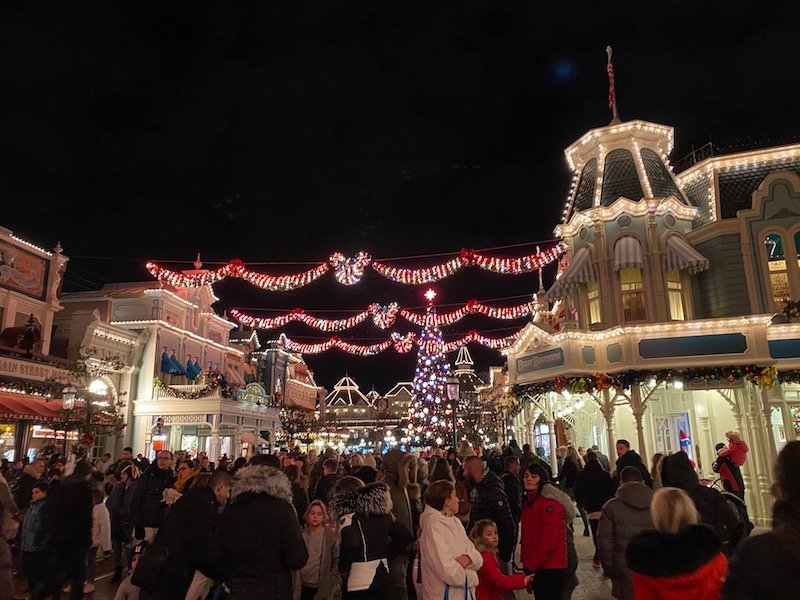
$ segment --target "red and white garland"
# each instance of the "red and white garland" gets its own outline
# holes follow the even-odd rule
[[[152,261],[146,263],[146,267],[153,277],[177,287],[199,287],[217,282],[228,277],[241,278],[258,287],[271,291],[289,291],[309,284],[332,269],[337,282],[343,285],[354,285],[361,281],[365,270],[369,265],[378,273],[387,278],[404,284],[417,285],[438,281],[454,274],[464,267],[474,266],[496,273],[517,275],[533,272],[556,260],[567,248],[562,241],[554,246],[544,251],[515,258],[500,258],[485,255],[473,249],[462,249],[459,256],[433,266],[417,269],[392,267],[384,262],[373,260],[369,253],[363,251],[350,258],[338,252],[333,253],[327,261],[301,273],[286,275],[272,275],[248,270],[240,259],[233,259],[216,270],[181,273],[164,268]]]
[[[293,321],[302,322],[309,326],[325,332],[340,331],[351,328],[361,323],[371,316],[375,326],[383,330],[391,328],[394,324],[398,315],[417,326],[424,326],[426,317],[425,313],[418,313],[405,309],[400,309],[396,301],[386,305],[373,303],[365,310],[344,319],[332,320],[311,316],[298,307],[287,314],[271,317],[253,317],[233,308],[228,314],[245,326],[258,329],[274,329],[282,327]],[[495,319],[510,320],[531,316],[534,309],[530,302],[508,307],[492,307],[475,300],[470,300],[463,306],[453,311],[436,315],[435,326],[440,327],[452,325],[470,314],[481,314]]]
[[[390,348],[401,354],[408,353],[417,342],[417,335],[412,332],[402,335],[394,331],[388,340],[370,345],[359,345],[346,342],[335,336],[324,342],[309,344],[297,342],[282,334],[280,339],[287,351],[303,354],[318,354],[336,348],[348,353],[364,357],[376,355]],[[522,334],[522,329],[510,335],[499,338],[491,338],[483,335],[476,331],[470,331],[459,339],[444,343],[443,352],[451,352],[468,343],[479,343],[489,348],[495,349],[510,346]]]

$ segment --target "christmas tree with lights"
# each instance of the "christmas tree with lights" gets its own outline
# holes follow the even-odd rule
[[[408,432],[409,441],[412,446],[417,446],[446,443],[452,436],[452,414],[450,404],[446,395],[446,387],[447,379],[450,374],[450,366],[445,355],[442,333],[437,324],[435,307],[431,304],[437,293],[429,289],[425,295],[428,302],[424,327],[418,339],[419,349],[411,399]]]

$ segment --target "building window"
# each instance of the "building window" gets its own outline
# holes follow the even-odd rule
[[[798,267],[800,267],[800,231],[799,231],[794,234],[795,252],[796,250],[796,252]]]
[[[641,269],[635,268],[623,268],[619,270],[623,311],[623,320],[627,322],[644,321],[646,317]]]
[[[681,276],[679,271],[672,271],[667,273],[666,277],[669,309],[670,319],[677,321],[681,321],[685,320],[684,299],[682,285]]]
[[[778,234],[773,233],[765,236],[764,241],[767,258],[768,274],[774,305],[778,309],[790,299],[789,281],[782,237]]]
[[[587,282],[587,301],[589,325],[602,322],[600,300],[599,285],[595,282]]]

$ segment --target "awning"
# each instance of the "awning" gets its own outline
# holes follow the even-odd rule
[[[708,269],[710,265],[709,261],[692,247],[687,241],[676,235],[671,235],[667,238],[666,245],[666,272],[686,270],[690,273],[694,274]]]
[[[61,401],[57,400],[46,401],[44,398],[20,394],[6,393],[0,393],[0,419],[11,420],[24,420],[38,422],[49,422],[61,418]]]
[[[618,271],[625,268],[636,268],[641,269],[643,266],[643,258],[641,246],[639,242],[636,238],[629,236],[624,236],[617,241],[614,248],[614,271]]]
[[[575,288],[584,283],[597,281],[596,273],[593,265],[591,261],[591,256],[589,251],[586,247],[581,247],[570,260],[568,265],[561,274],[547,293],[546,296],[549,300],[557,300],[566,297]]]

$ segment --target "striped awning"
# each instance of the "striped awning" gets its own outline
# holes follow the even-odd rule
[[[591,261],[591,255],[587,248],[581,247],[571,259],[568,265],[547,293],[546,296],[549,300],[557,300],[568,296],[571,291],[582,283],[593,282],[597,281],[596,273],[593,265]]]
[[[672,235],[667,238],[665,259],[667,272],[686,270],[690,273],[694,274],[708,269],[710,265],[709,261],[692,247],[687,241],[676,235]]]
[[[641,269],[643,266],[643,257],[641,245],[636,238],[629,236],[624,236],[617,241],[614,247],[614,270],[618,271],[625,268],[636,268]]]

